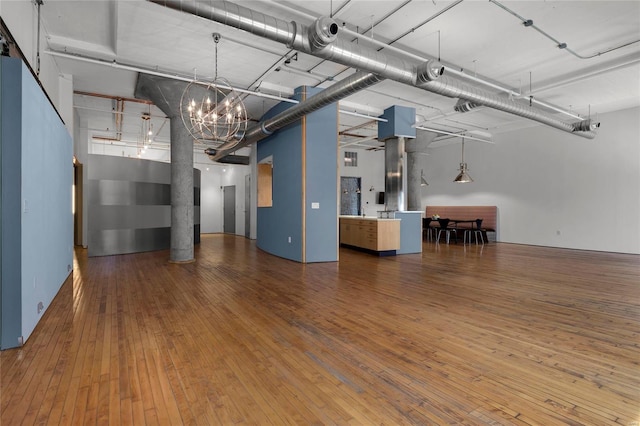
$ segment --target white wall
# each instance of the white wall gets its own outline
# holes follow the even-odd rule
[[[640,107],[598,116],[602,125],[596,138],[589,140],[544,126],[536,126],[520,131],[494,135],[495,145],[469,141],[465,142],[465,158],[475,183],[465,184],[452,183],[460,158],[460,144],[431,149],[424,159],[426,177],[430,185],[423,192],[423,205],[498,205],[499,240],[505,242],[558,247],[640,254]]]
[[[384,159],[384,151],[370,151],[359,149],[348,148],[340,149],[338,158],[339,166],[339,176],[344,177],[361,177],[361,201],[367,216],[377,216],[377,211],[384,210],[384,205],[380,205],[376,204],[377,192],[384,192],[385,188]],[[357,167],[344,167],[344,151],[358,152]],[[373,185],[374,190],[370,191]]]
[[[212,162],[203,154],[196,154],[195,167],[201,170],[201,233],[223,233],[223,195],[222,186],[236,186],[236,234],[244,236],[245,228],[245,175],[250,173],[250,166],[222,164]]]

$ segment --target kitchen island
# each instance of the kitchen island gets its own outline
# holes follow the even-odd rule
[[[340,234],[340,244],[351,247],[360,249],[380,255],[395,255],[396,251],[400,249],[400,219],[393,219],[359,216],[339,216]]]

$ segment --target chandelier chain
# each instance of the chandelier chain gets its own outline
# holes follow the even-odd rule
[[[214,73],[214,81],[217,80],[218,76],[218,48],[219,36],[216,37],[216,34],[214,34],[214,61],[215,61],[214,66],[215,64]]]

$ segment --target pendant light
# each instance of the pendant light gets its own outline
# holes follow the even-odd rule
[[[420,186],[429,186],[429,185],[424,176],[424,172],[422,168],[421,173],[421,181]]]
[[[218,43],[221,37],[219,33],[213,33],[215,52],[215,72],[213,81],[207,84],[195,80],[186,87],[183,93],[180,106],[183,123],[193,138],[202,143],[212,143],[217,145],[234,140],[238,143],[245,133],[248,121],[246,109],[241,97],[233,89],[227,80],[218,76]]]
[[[454,180],[454,182],[459,183],[468,183],[473,182],[473,180],[467,172],[468,168],[467,169],[467,165],[464,161],[464,138],[462,138],[462,159],[460,165],[460,172]]]

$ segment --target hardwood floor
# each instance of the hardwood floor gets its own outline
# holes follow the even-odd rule
[[[381,258],[341,248],[340,262],[304,265],[267,255],[243,237],[205,234],[196,250],[197,263],[184,265],[168,264],[168,251],[87,259],[85,250],[77,250],[74,271],[23,348],[1,352],[1,424],[96,424],[309,425],[342,424],[594,425],[638,425],[640,414],[640,256],[501,244],[470,246],[425,243],[423,254]]]

